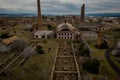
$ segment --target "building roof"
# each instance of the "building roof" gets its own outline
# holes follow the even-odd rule
[[[19,38],[15,36],[11,36],[13,37],[10,37],[6,39],[5,38],[2,42],[7,45],[11,44],[12,43],[18,39]]]
[[[43,30],[41,31],[37,31],[33,34],[38,35],[42,35],[49,34],[53,34],[54,32],[53,31]]]
[[[119,48],[120,50],[120,39],[119,39],[117,44],[117,48]]]
[[[58,24],[57,31],[61,31],[65,29],[72,31],[76,29],[69,23],[67,22],[65,23],[66,22],[63,23],[59,25]]]

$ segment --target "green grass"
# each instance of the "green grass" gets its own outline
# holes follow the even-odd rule
[[[45,54],[37,54],[32,57],[29,59],[27,61],[24,65],[19,67],[13,72],[12,73],[10,77],[9,78],[8,76],[9,80],[49,80],[51,73],[51,72],[53,65],[54,58],[56,54],[56,49],[58,44],[54,41],[52,40],[47,40],[47,43],[38,43],[39,46],[40,44],[43,48],[45,52]],[[51,48],[50,52],[48,52],[48,49]]]
[[[0,64],[7,60],[14,52],[15,51],[11,51],[7,53],[0,53]]]
[[[115,56],[110,55],[112,56],[111,57],[112,60],[116,65],[120,70],[120,63],[116,60]]]
[[[28,41],[31,36],[31,32],[27,31],[24,31],[24,29],[26,25],[20,24],[17,25],[12,28],[14,29],[8,30],[0,30],[0,33],[7,32],[11,35],[14,35],[26,41]]]
[[[103,80],[104,77],[100,75],[90,74],[88,72],[89,80]]]
[[[92,57],[96,58],[100,58],[104,59],[105,57],[104,58],[104,54],[106,50],[107,49],[98,49],[95,47],[96,43],[94,42],[90,42],[89,44],[90,46],[93,50]]]
[[[104,61],[101,61],[100,74],[101,75],[108,78],[108,80],[118,80],[118,78],[116,74],[111,67],[106,60],[102,60]]]
[[[25,26],[25,25],[20,24],[13,27],[15,28],[11,30],[0,30],[0,33],[7,32],[11,34],[9,35],[13,35],[17,36],[22,39],[28,42],[29,44],[29,38],[31,35],[29,31],[25,31],[23,30]],[[1,63],[7,59],[13,52],[9,52],[9,53],[0,54],[0,63]]]
[[[93,50],[92,58],[93,56],[93,58],[97,58],[100,59],[101,66],[100,67],[100,74],[98,76],[101,76],[109,78],[107,79],[110,80],[118,80],[118,78],[116,74],[108,63],[105,58],[105,55],[104,54],[107,49],[97,49],[95,46],[96,43],[92,42],[89,42],[90,46]],[[92,75],[93,78],[96,78],[92,80],[97,80],[96,77],[96,76]]]
[[[14,28],[14,30],[11,30],[10,33],[11,35],[15,35],[21,38],[22,39],[24,39],[26,41],[30,38],[31,34],[29,31],[24,31],[24,29],[25,25],[19,24],[18,26],[17,24]]]

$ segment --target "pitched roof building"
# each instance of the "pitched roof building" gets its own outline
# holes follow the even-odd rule
[[[6,39],[5,38],[2,42],[6,45],[8,45],[12,43],[18,39],[18,37],[14,36],[11,37]]]

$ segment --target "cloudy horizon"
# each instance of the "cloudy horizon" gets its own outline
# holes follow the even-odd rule
[[[86,5],[86,13],[120,13],[120,7],[119,9],[120,1],[118,0],[111,0],[113,1],[107,0],[73,0],[75,1],[69,0],[41,0],[41,6],[42,14],[80,14],[80,8],[83,3],[87,4]],[[0,13],[37,13],[37,0],[0,0]]]

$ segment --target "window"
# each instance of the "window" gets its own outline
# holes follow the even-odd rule
[[[38,35],[36,35],[36,38],[38,38]]]

